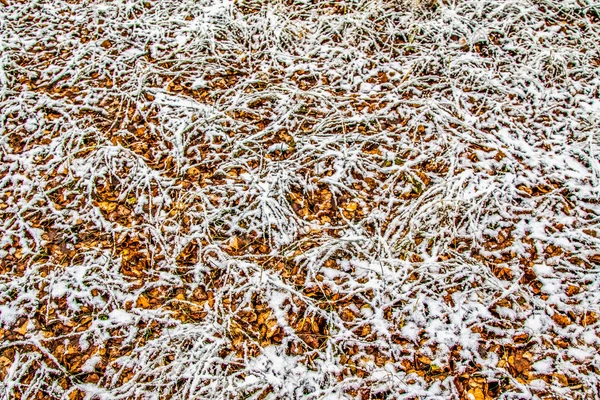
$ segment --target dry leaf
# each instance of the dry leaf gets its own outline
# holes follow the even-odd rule
[[[274,336],[278,329],[277,321],[273,319],[274,320],[271,320],[267,321],[266,326],[267,330],[266,335],[267,338],[270,338]]]
[[[522,374],[527,373],[531,365],[530,361],[524,358],[520,357],[516,357],[514,361],[513,367],[516,374]]]
[[[149,308],[150,306],[150,304],[146,296],[142,295],[141,294],[138,298],[137,302],[137,306],[143,308]]]
[[[569,386],[568,378],[563,374],[555,373],[551,375],[558,381],[560,385],[565,386]]]
[[[425,365],[430,365],[432,362],[432,360],[428,357],[424,355],[419,355],[417,358],[417,360],[421,363]]]
[[[12,363],[12,361],[8,358],[4,356],[0,356],[0,369],[4,369],[6,367],[11,365]]]
[[[230,244],[229,244],[232,249],[236,251],[240,249],[241,245],[241,243],[238,237],[237,236],[233,236],[230,241]]]
[[[529,338],[529,334],[527,333],[520,333],[513,336],[513,341],[516,343],[522,343],[526,342]]]
[[[570,297],[574,295],[579,293],[580,292],[580,288],[578,286],[570,285],[569,285],[567,289],[567,295]]]
[[[319,325],[317,320],[313,318],[312,320],[311,318],[311,329],[313,333],[318,333],[320,332]]]
[[[600,254],[596,254],[594,255],[589,257],[589,259],[592,263],[596,264],[600,264]]]
[[[28,322],[26,321],[19,327],[14,330],[17,333],[21,335],[25,335],[26,334],[28,329],[27,328]]]
[[[350,202],[345,206],[345,210],[348,211],[352,212],[356,210],[358,206],[359,205],[355,202]]]
[[[584,326],[592,325],[596,323],[598,320],[599,319],[597,314],[596,313],[592,311],[587,311],[589,312],[586,312],[582,321]]]
[[[102,211],[106,212],[110,212],[114,211],[117,207],[117,203],[113,202],[104,201],[99,203],[98,202],[98,206]]]
[[[470,399],[471,398],[473,400],[485,400],[486,398],[482,388],[478,387],[477,387],[470,389],[467,393]]]
[[[264,324],[267,320],[270,317],[271,313],[270,311],[266,311],[264,312],[259,314],[257,319],[257,323],[260,325]]]
[[[566,316],[558,313],[555,313],[552,317],[553,320],[559,325],[563,327],[567,326],[571,324],[571,320]]]

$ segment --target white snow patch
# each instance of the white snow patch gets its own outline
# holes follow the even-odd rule
[[[537,373],[544,374],[550,374],[554,370],[553,365],[554,361],[551,359],[547,358],[536,362],[532,365],[532,367]]]

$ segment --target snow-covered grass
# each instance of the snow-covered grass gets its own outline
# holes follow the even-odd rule
[[[600,397],[600,161],[600,3],[589,0],[543,1],[492,0],[302,1],[0,1],[0,341],[0,398],[176,399],[285,398],[330,399],[355,398],[594,399]]]

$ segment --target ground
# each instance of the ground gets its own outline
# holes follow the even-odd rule
[[[600,5],[590,0],[352,0],[321,2],[294,0],[30,1],[0,0],[0,399],[595,399],[600,397],[600,49]]]

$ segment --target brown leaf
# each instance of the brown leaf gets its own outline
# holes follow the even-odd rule
[[[341,316],[340,316],[342,320],[346,322],[350,322],[354,320],[356,316],[356,314],[348,308],[344,308],[342,311]]]
[[[296,330],[301,332],[305,330],[305,326],[306,328],[310,328],[311,323],[310,318],[303,318],[299,320],[297,326],[296,325]]]
[[[523,343],[527,341],[529,337],[529,334],[527,333],[521,333],[513,336],[513,341],[516,343]]]
[[[565,315],[557,313],[555,313],[552,317],[553,320],[559,325],[563,327],[567,326],[571,324],[571,320]]]
[[[574,295],[579,293],[580,292],[580,288],[578,286],[570,285],[569,285],[567,289],[567,295],[570,297]]]
[[[428,366],[432,363],[432,360],[428,357],[424,355],[419,355],[417,358],[418,362],[422,364]]]
[[[241,320],[247,323],[253,323],[257,321],[257,316],[255,312],[251,310],[244,310],[240,311],[239,316]]]
[[[514,365],[513,365],[515,373],[518,375],[523,374],[529,371],[531,365],[530,361],[524,358],[520,357],[516,357],[514,361]]]
[[[319,324],[317,320],[313,318],[312,320],[311,318],[311,329],[313,333],[319,333],[320,331],[320,329]]]
[[[362,337],[368,336],[371,332],[371,325],[369,324],[363,324],[356,332],[356,334]]]
[[[582,321],[584,326],[591,325],[595,324],[598,320],[599,319],[597,314],[595,312],[591,311],[587,312],[586,312]]]
[[[532,189],[524,185],[518,185],[517,188],[518,189],[530,195],[532,194]]]
[[[552,340],[555,344],[561,348],[565,349],[569,347],[571,345],[565,340],[560,338],[556,338]]]
[[[117,208],[117,214],[122,217],[124,216],[128,216],[131,212],[128,208],[122,205],[119,205]]]
[[[569,386],[569,382],[567,377],[565,375],[557,373],[555,373],[551,375],[558,381],[560,385],[565,386]]]

